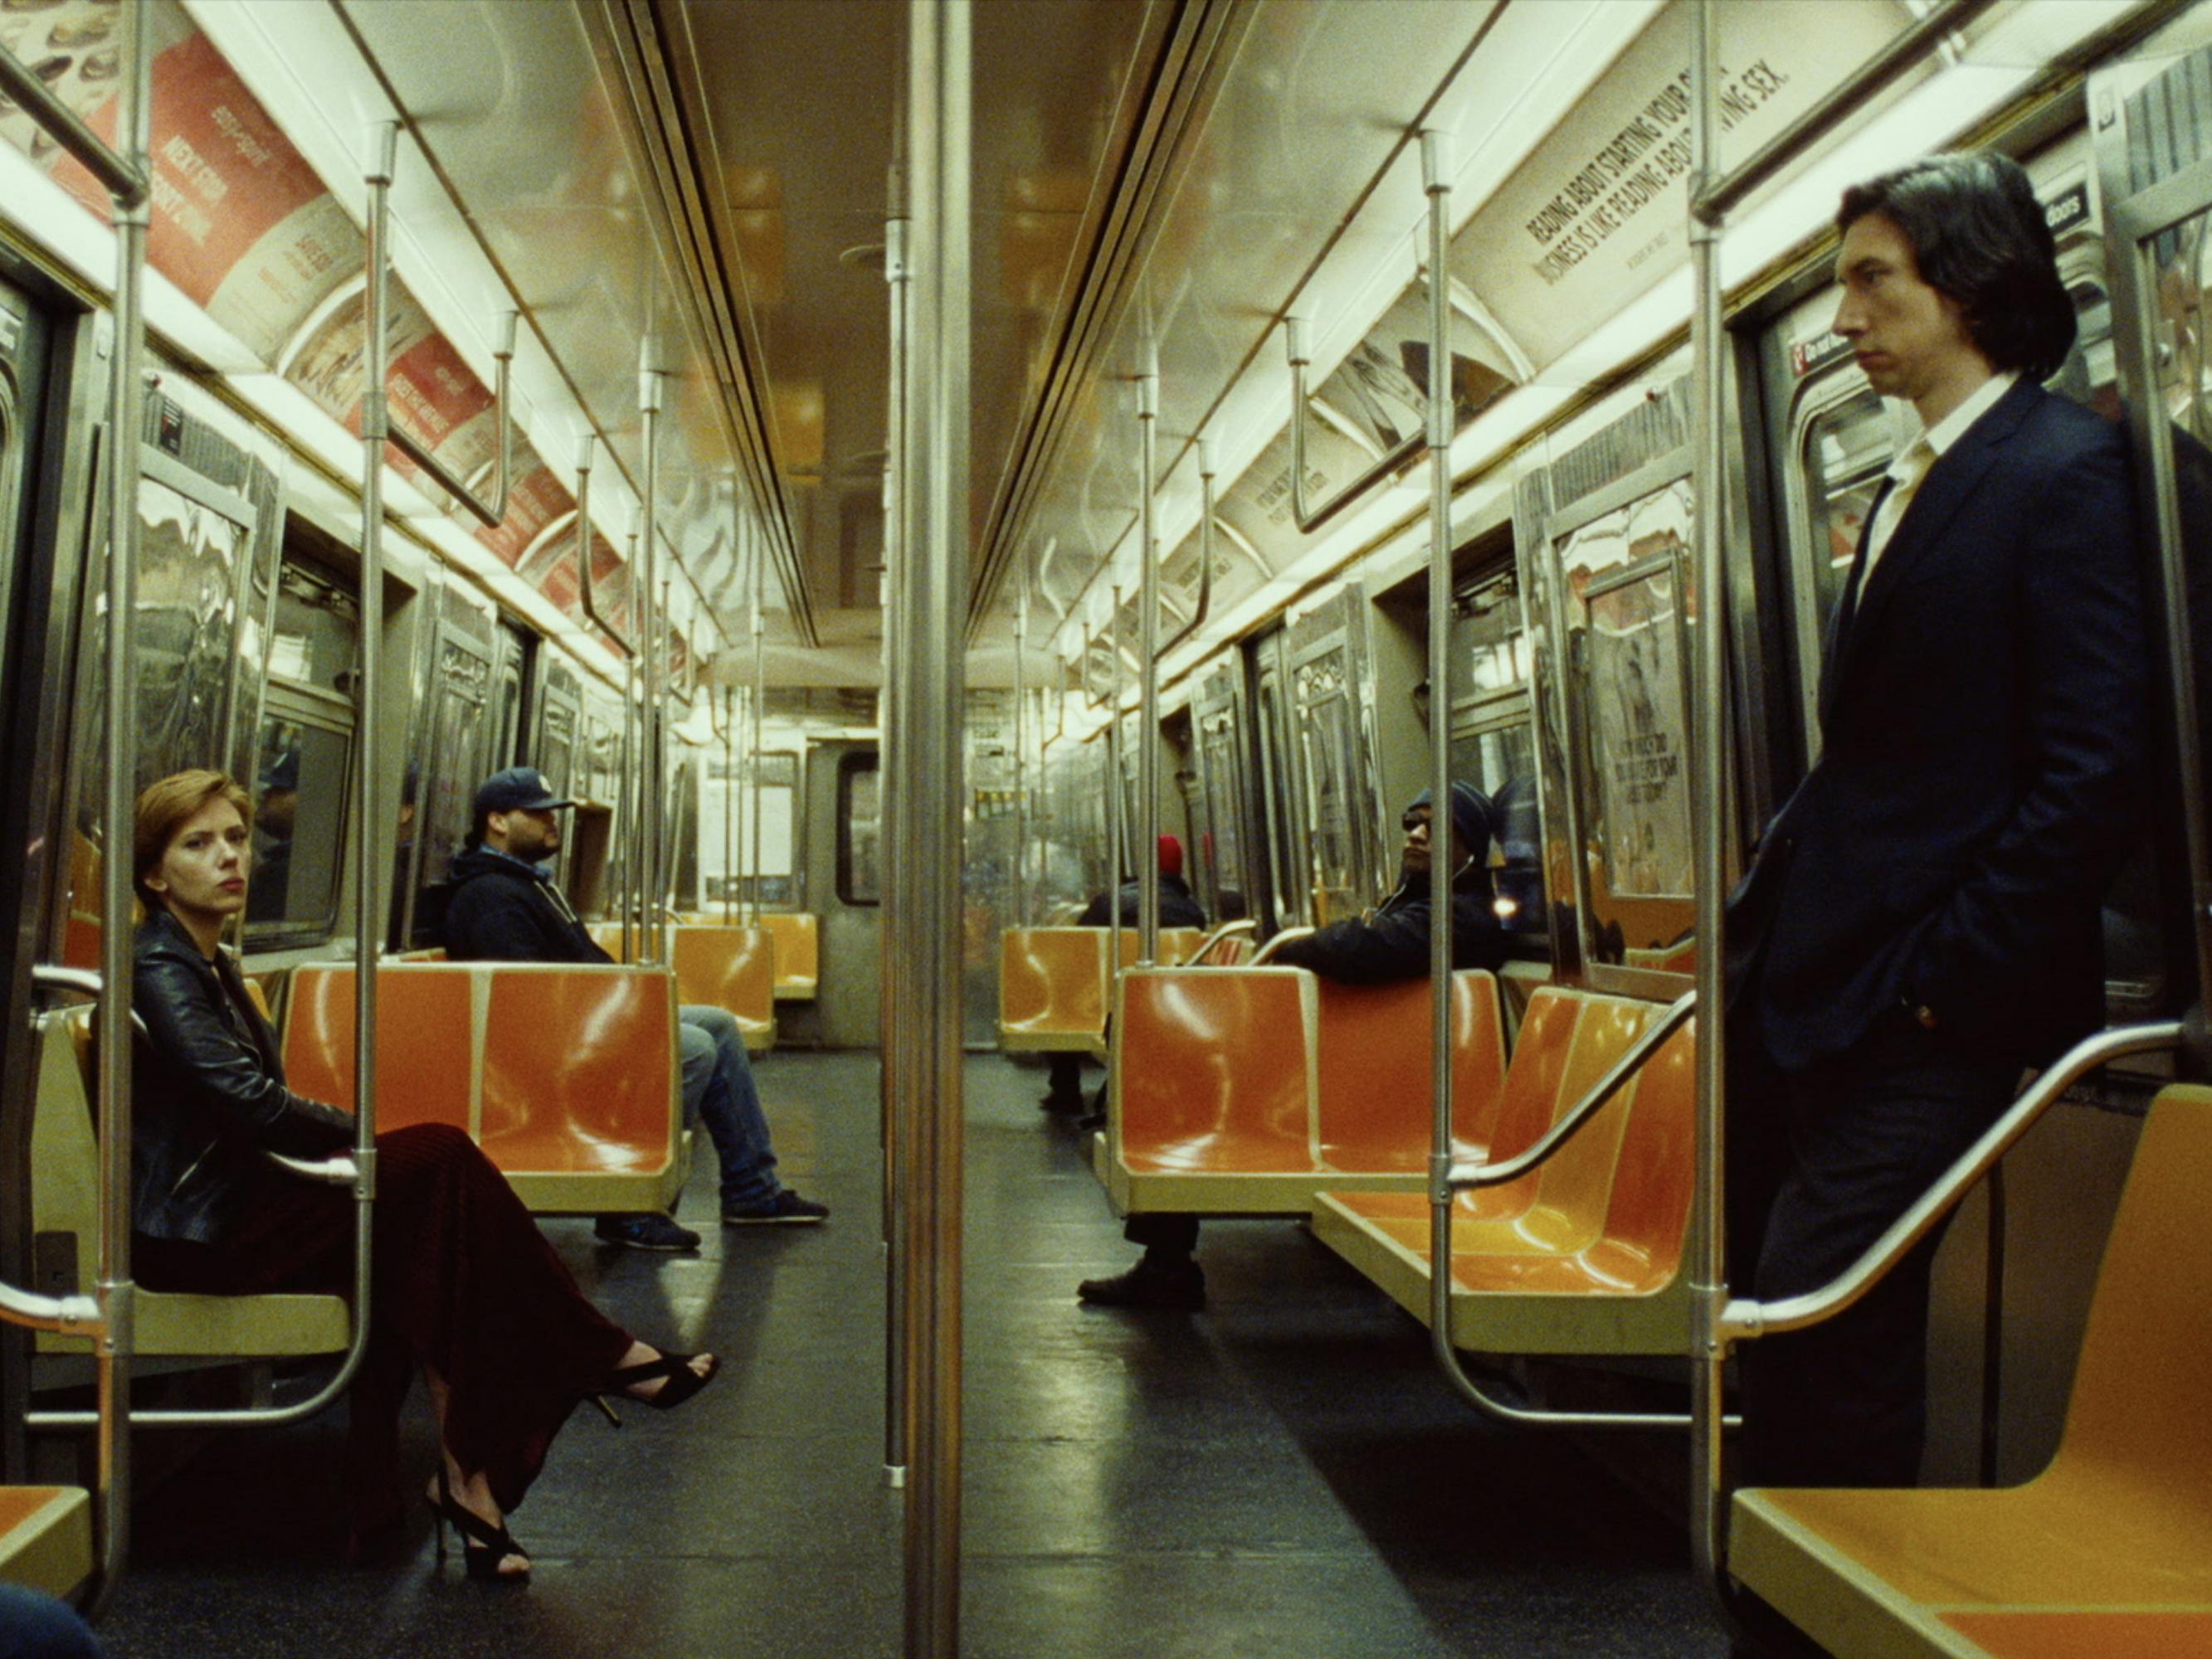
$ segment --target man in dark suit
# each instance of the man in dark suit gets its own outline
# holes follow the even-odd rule
[[[2149,702],[2128,455],[2119,428],[2040,386],[2071,347],[2075,323],[2039,205],[2019,167],[1996,155],[1964,155],[1923,161],[1846,191],[1838,219],[1842,300],[1834,324],[1878,392],[1913,404],[1924,429],[1893,466],[1868,521],[1826,642],[1820,697],[1822,754],[1766,832],[1729,913],[1729,1218],[1735,1280],[1765,1301],[1817,1288],[1858,1257],[2005,1107],[2022,1073],[2102,1023],[2100,902],[2138,823]],[[1911,1486],[1923,1453],[1930,1239],[1855,1308],[1823,1326],[1744,1345],[1745,1480],[1766,1486]]]

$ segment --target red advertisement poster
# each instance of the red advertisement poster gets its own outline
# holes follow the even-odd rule
[[[189,32],[159,52],[153,66],[152,150],[153,179],[149,262],[264,362],[272,362],[307,313],[364,264],[362,238],[334,198],[205,37]],[[54,167],[55,179],[95,212],[106,213],[106,193],[78,163],[63,157]],[[88,124],[104,137],[113,137],[117,104],[111,94],[87,114]]]
[[[496,529],[477,527],[477,538],[511,568],[520,565],[525,554],[539,541],[549,526],[574,514],[574,497],[520,438],[516,438],[513,465],[518,476],[510,490],[505,521]]]

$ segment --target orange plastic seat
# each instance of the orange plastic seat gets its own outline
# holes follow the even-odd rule
[[[1430,991],[1424,981],[1372,988],[1333,986],[1301,969],[1267,967],[1133,970],[1122,976],[1115,1044],[1114,1102],[1105,1164],[1108,1188],[1122,1208],[1237,1214],[1304,1214],[1317,1190],[1335,1185],[1417,1190],[1426,1170]],[[1454,1000],[1459,1119],[1468,1135],[1482,1134],[1497,1106],[1502,1072],[1496,980],[1486,972],[1455,975]]]
[[[0,1581],[21,1585],[50,1595],[67,1598],[90,1576],[94,1567],[90,1496],[82,1489],[67,1487],[0,1486]]]
[[[378,1130],[439,1122],[476,1134],[475,1090],[469,1060],[477,1048],[471,988],[477,970],[471,964],[419,964],[380,967],[378,977]],[[355,974],[351,966],[306,964],[293,974],[283,1053],[288,1085],[297,1092],[350,1111],[354,1106],[356,1060]]]
[[[681,925],[668,929],[668,961],[674,971],[680,1002],[724,1008],[735,1018],[747,1050],[760,1053],[773,1048],[775,1039],[775,935],[765,927]]]
[[[532,1209],[601,1212],[603,1185],[613,1200],[641,1182],[653,1193],[675,1159],[681,1124],[680,1078],[676,1060],[676,990],[669,975],[648,970],[551,969],[537,965],[503,964],[491,969],[481,1054],[482,1085],[477,1139]],[[562,1033],[556,1064],[548,1064],[548,1032]]]
[[[1452,1227],[1452,1341],[1461,1348],[1503,1352],[1675,1353],[1685,1343],[1687,1286],[1680,1272],[1694,1176],[1694,1035],[1687,1026],[1673,1035],[1587,1126],[1536,1170],[1506,1187],[1461,1195]],[[1370,1194],[1327,1194],[1315,1206],[1315,1233],[1417,1316],[1427,1318],[1430,1291],[1428,1206]],[[1552,1086],[1554,1117],[1578,1101],[1639,1035],[1650,1013],[1647,1006],[1550,989],[1531,1004],[1532,1021],[1543,1004],[1547,1024],[1579,1001],[1568,1063]],[[1512,1143],[1493,1146],[1492,1158],[1512,1156],[1533,1140],[1516,1125]]]
[[[819,971],[819,944],[818,917],[811,913],[763,913],[757,921],[774,935],[775,1000],[813,1000],[817,992]]]
[[[1127,971],[1118,988],[1108,1139],[1109,1188],[1121,1210],[1218,1212],[1279,1212],[1295,1195],[1270,1176],[1312,1176],[1317,1166],[1313,1140],[1315,992],[1312,976],[1293,968],[1237,969],[1155,969]]]
[[[1105,930],[1079,927],[1007,928],[1003,934],[1000,981],[1000,1041],[1004,1052],[1071,1052],[1103,1054],[1109,969]]]
[[[682,1127],[674,980],[665,969],[604,964],[388,963],[379,969],[377,1121],[380,1130],[438,1121],[468,1132],[531,1210],[542,1213],[635,1213],[665,1209],[685,1176],[690,1139]],[[295,970],[283,1043],[288,1079],[295,1090],[349,1109],[354,1095],[353,971],[350,966],[309,964]]]
[[[2028,1659],[2115,1659],[2212,1654],[2212,1414],[2204,1410],[2204,1357],[2212,1352],[2212,1212],[2203,1197],[2212,1180],[2212,1088],[2176,1085],[2160,1092],[2146,1122],[2106,1248],[2082,1342],[2063,1438],[2046,1471],[2021,1486],[1992,1490],[1750,1490],[1735,1494],[1729,1564],[1736,1577],[1835,1652]]]
[[[1317,1142],[1323,1166],[1347,1171],[1425,1173],[1431,1144],[1431,990],[1425,979],[1382,986],[1346,986],[1323,980],[1319,982]],[[1455,1143],[1462,1156],[1479,1157],[1486,1150],[1500,1104],[1504,1059],[1496,981],[1488,972],[1461,972],[1453,975]]]

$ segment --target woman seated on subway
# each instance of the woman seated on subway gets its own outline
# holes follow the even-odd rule
[[[400,1534],[398,1417],[416,1365],[423,1370],[441,1432],[442,1462],[430,1492],[441,1556],[447,1521],[460,1532],[471,1577],[521,1583],[532,1565],[506,1527],[568,1414],[584,1397],[617,1392],[661,1409],[683,1402],[714,1376],[714,1356],[665,1354],[633,1338],[589,1304],[504,1179],[461,1130],[422,1124],[379,1134],[368,1346],[351,1393],[348,1474],[353,1498],[352,1545],[356,1556],[387,1554]],[[149,785],[137,803],[134,880],[145,915],[135,941],[134,1007],[143,1023],[135,1068],[132,1205],[137,1280],[151,1290],[233,1294],[277,1291],[344,1293],[352,1286],[356,1205],[350,1189],[301,1177],[262,1154],[319,1160],[352,1147],[352,1116],[287,1089],[275,1035],[250,998],[221,931],[248,903],[248,796],[223,774],[193,769]]]

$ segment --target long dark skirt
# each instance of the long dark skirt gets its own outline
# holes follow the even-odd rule
[[[416,1366],[428,1367],[449,1388],[444,1442],[464,1471],[483,1471],[502,1511],[516,1509],[541,1467],[553,1437],[584,1394],[600,1385],[629,1346],[631,1337],[592,1307],[504,1179],[460,1130],[423,1124],[380,1134],[369,1342],[349,1398],[349,1472],[356,1548],[374,1548],[390,1534],[401,1514],[397,1420]],[[137,1238],[134,1277],[149,1289],[229,1294],[279,1291],[350,1292],[355,1204],[348,1190],[300,1180],[266,1164],[232,1235],[216,1244]]]

